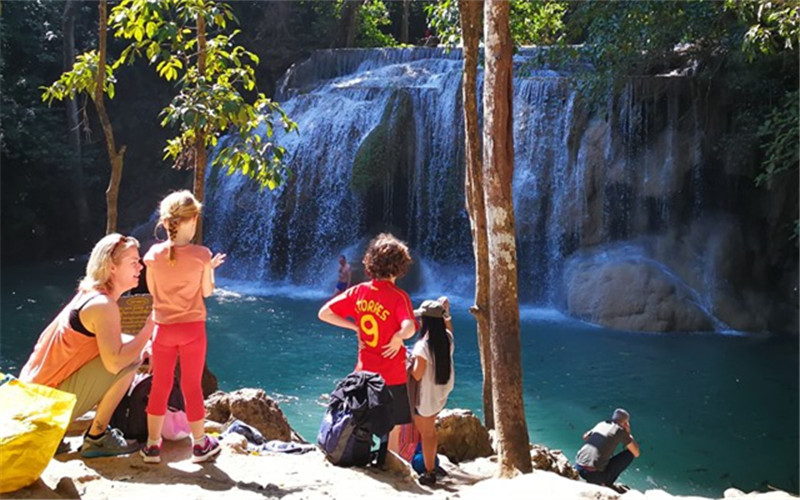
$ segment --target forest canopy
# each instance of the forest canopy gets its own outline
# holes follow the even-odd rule
[[[515,0],[511,6],[511,28],[515,44],[549,46],[546,64],[556,65],[579,61],[590,70],[575,80],[589,95],[618,87],[628,76],[678,72],[723,85],[737,106],[731,111],[729,132],[721,147],[755,152],[758,171],[748,174],[763,189],[786,182],[797,185],[798,143],[798,0],[777,1],[573,2],[534,2]],[[103,195],[108,173],[108,159],[104,157],[102,135],[95,116],[85,98],[78,98],[80,151],[71,142],[65,104],[42,104],[40,88],[54,82],[71,62],[65,61],[68,41],[74,54],[93,50],[97,42],[97,10],[94,1],[5,2],[2,13],[0,80],[3,88],[1,133],[3,254],[5,260],[34,260],[69,255],[82,250],[103,231]],[[257,91],[273,98],[277,81],[290,65],[304,59],[314,50],[341,47],[386,47],[417,43],[431,33],[442,43],[458,44],[458,15],[454,0],[417,2],[381,0],[341,1],[231,2],[233,15],[240,21],[237,43],[253,51],[260,62],[256,67]],[[161,158],[168,132],[160,127],[159,113],[169,102],[175,88],[148,69],[146,60],[118,69],[115,97],[107,106],[121,144],[127,144],[126,171],[120,190],[120,229],[127,230],[147,220],[164,187],[191,187],[191,172],[171,170],[171,163]],[[73,215],[77,181],[89,207],[89,220],[80,224]],[[119,54],[126,44],[109,35],[109,53]],[[74,37],[64,37],[70,20]],[[796,223],[787,236],[797,232]]]

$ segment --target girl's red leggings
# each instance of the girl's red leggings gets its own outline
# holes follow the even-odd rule
[[[205,322],[186,322],[188,323],[157,324],[154,332],[155,338],[152,349],[153,380],[146,413],[156,416],[162,416],[166,414],[168,399],[173,386],[176,361],[180,356],[180,383],[185,402],[187,420],[192,422],[204,419],[205,413],[201,382],[206,356],[207,344]]]

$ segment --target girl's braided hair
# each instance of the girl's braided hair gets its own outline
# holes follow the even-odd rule
[[[170,194],[163,199],[160,205],[160,222],[165,226],[170,243],[168,257],[170,262],[173,263],[175,259],[174,252],[174,242],[177,236],[178,227],[181,223],[190,219],[200,214],[203,205],[196,199],[192,193],[187,190],[181,190]]]

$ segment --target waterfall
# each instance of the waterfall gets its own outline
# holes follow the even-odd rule
[[[407,286],[416,292],[446,292],[468,298],[472,295],[472,253],[468,219],[464,206],[464,158],[460,52],[429,48],[324,50],[290,69],[279,84],[279,97],[286,112],[299,125],[299,134],[277,133],[277,140],[286,147],[292,178],[274,192],[261,192],[247,178],[209,169],[207,202],[209,218],[207,238],[208,244],[231,255],[223,275],[233,279],[272,283],[288,283],[327,290],[335,279],[336,258],[340,252],[359,263],[365,242],[379,231],[390,230],[410,243],[419,277]],[[657,234],[702,215],[704,207],[700,170],[704,155],[700,104],[689,98],[692,82],[682,77],[633,78],[620,94],[593,108],[572,87],[569,73],[533,65],[535,50],[526,49],[515,56],[514,105],[515,170],[513,191],[517,226],[520,294],[524,302],[548,305],[559,301],[561,270],[567,258],[580,249]],[[702,277],[680,286],[703,287]]]
[[[402,49],[398,50],[343,50],[315,52],[311,60],[290,70],[280,84],[283,108],[299,126],[300,134],[278,134],[278,140],[288,150],[293,177],[273,193],[261,192],[240,176],[228,177],[217,171],[210,172],[207,204],[210,217],[207,243],[230,253],[232,265],[225,274],[234,279],[287,282],[322,287],[332,279],[336,256],[353,246],[349,259],[358,262],[365,242],[379,230],[390,230],[410,243],[416,261],[430,259],[465,266],[471,254],[468,220],[463,205],[463,150],[460,96],[461,61],[457,53],[446,54],[438,49]],[[390,116],[401,112],[398,107],[406,108],[409,122],[395,124],[396,132],[408,143],[400,170],[362,193],[353,189],[352,171],[357,152],[369,135]],[[372,170],[365,175],[381,177],[381,165],[368,165]],[[386,138],[390,141],[400,141],[396,134]]]

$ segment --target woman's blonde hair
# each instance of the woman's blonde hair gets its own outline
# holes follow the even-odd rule
[[[119,263],[119,257],[127,250],[134,247],[138,249],[140,245],[136,238],[115,233],[112,233],[102,238],[94,247],[89,258],[86,268],[86,276],[80,281],[79,290],[84,291],[90,291],[95,290],[105,292],[110,292],[111,268],[112,264]]]
[[[165,226],[170,243],[168,256],[170,263],[175,260],[173,243],[176,238],[179,224],[196,216],[201,213],[202,205],[189,190],[181,190],[168,195],[160,202],[160,221]]]

